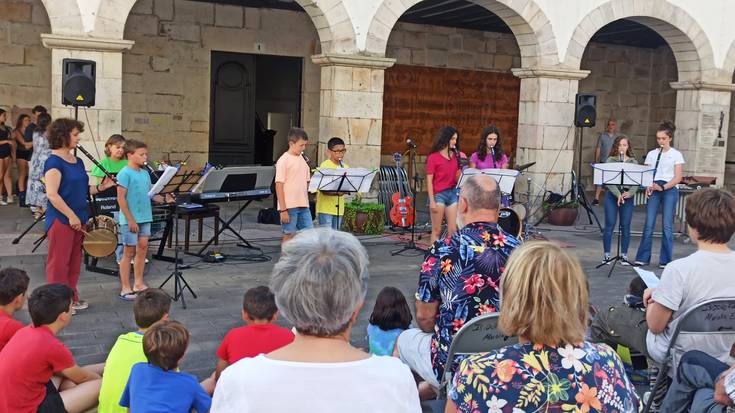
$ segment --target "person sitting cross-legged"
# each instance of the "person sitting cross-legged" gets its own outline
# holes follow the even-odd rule
[[[222,373],[215,388],[212,411],[219,413],[249,413],[272,412],[307,413],[315,412],[384,413],[420,413],[421,409],[414,380],[408,368],[394,357],[373,356],[351,345],[349,341],[350,333],[362,308],[367,290],[368,270],[368,258],[366,250],[353,235],[328,228],[304,230],[284,244],[279,261],[275,264],[270,283],[279,311],[294,325],[297,332],[293,342],[270,353],[242,359],[226,368]]]
[[[735,366],[730,366],[703,352],[695,350],[684,353],[682,357],[672,384],[665,397],[660,411],[670,413],[724,413],[727,406],[733,406],[735,401]]]
[[[638,402],[633,385],[626,375],[622,361],[608,345],[585,342],[589,304],[589,286],[578,261],[553,242],[528,242],[513,253],[501,281],[502,306],[498,327],[503,334],[518,338],[519,343],[485,353],[474,354],[462,361],[451,383],[446,412],[478,413],[517,412],[607,412],[634,413],[638,411]]]
[[[422,399],[431,398],[440,386],[449,347],[453,337],[462,325],[478,315],[499,311],[500,305],[498,286],[506,261],[520,242],[498,227],[499,192],[497,183],[490,176],[478,175],[468,179],[461,189],[458,205],[458,222],[460,229],[449,238],[437,241],[428,252],[421,268],[416,296],[416,320],[419,327],[404,331],[398,338],[394,353],[426,382],[419,385]]]
[[[716,189],[700,189],[687,198],[685,213],[690,238],[697,246],[697,251],[686,257],[672,261],[663,271],[659,285],[653,289],[645,289],[642,303],[647,307],[645,312],[623,305],[612,307],[607,311],[600,311],[592,324],[592,340],[615,346],[620,344],[640,352],[659,363],[663,362],[679,317],[699,303],[711,299],[735,297],[735,285],[732,281],[732,270],[735,266],[735,253],[727,245],[735,231],[735,197],[728,191]],[[676,360],[680,354],[693,349],[703,350],[723,362],[729,358],[733,335],[723,334],[702,336],[692,334],[678,336],[674,355]]]

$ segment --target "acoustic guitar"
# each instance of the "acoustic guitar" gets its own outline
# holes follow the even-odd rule
[[[412,204],[412,198],[404,193],[403,176],[401,168],[401,153],[394,153],[394,160],[396,163],[396,170],[398,177],[398,192],[393,193],[392,198],[392,207],[390,211],[390,220],[394,226],[402,228],[407,228],[412,226],[415,220],[415,216]]]

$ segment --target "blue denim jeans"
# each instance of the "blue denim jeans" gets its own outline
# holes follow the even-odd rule
[[[317,215],[318,223],[320,227],[329,227],[335,230],[340,230],[343,218],[342,216],[332,215],[333,214],[318,213]]]
[[[659,209],[662,208],[662,239],[659,260],[659,264],[667,264],[672,260],[673,250],[673,222],[675,210],[679,197],[679,192],[677,188],[673,188],[662,192],[658,191],[653,192],[648,200],[646,208],[646,218],[643,233],[636,257],[636,261],[650,263],[652,246],[652,238]],[[655,181],[661,185],[665,183],[662,181]]]
[[[688,351],[683,355],[674,380],[665,397],[660,412],[683,413],[687,412],[698,413],[719,413],[725,411],[725,407],[716,403],[714,399],[714,389],[715,381],[722,372],[728,369],[728,365],[700,351]]]
[[[611,252],[612,236],[619,216],[622,229],[621,240],[621,254],[626,256],[630,242],[630,225],[633,213],[634,206],[634,202],[632,198],[628,198],[619,208],[617,204],[617,198],[610,192],[606,190],[604,201],[605,226],[603,236],[604,251],[607,255]]]
[[[291,208],[287,209],[288,214],[290,219],[288,224],[282,223],[282,234],[292,234],[305,229],[309,229],[313,227],[313,223],[310,210],[308,207],[299,207],[295,208]]]

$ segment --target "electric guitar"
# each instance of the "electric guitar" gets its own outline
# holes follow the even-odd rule
[[[394,226],[402,228],[407,228],[413,225],[415,218],[414,211],[412,205],[412,198],[404,194],[403,175],[401,168],[401,153],[394,153],[394,160],[396,163],[396,170],[398,177],[398,185],[399,191],[392,194],[392,205],[390,212],[390,220]]]

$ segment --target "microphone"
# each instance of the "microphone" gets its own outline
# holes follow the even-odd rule
[[[623,151],[619,151],[619,158],[620,162],[624,162],[624,153]]]
[[[413,139],[408,138],[407,140],[406,138],[406,143],[409,148],[415,148],[418,146],[411,140]]]
[[[491,151],[493,159],[495,158],[495,151],[493,146],[491,149]]]

